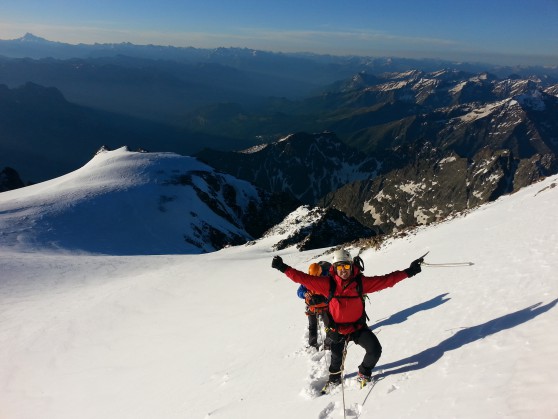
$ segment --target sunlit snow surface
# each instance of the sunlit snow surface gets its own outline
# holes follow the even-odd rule
[[[43,229],[68,228],[86,222],[103,227],[104,238],[134,247],[139,234],[131,225],[114,237],[105,217],[109,210],[119,213],[122,201],[104,202],[105,210],[80,212],[74,203],[103,189],[128,184],[131,188],[144,181],[132,155],[122,160],[119,180],[109,164],[106,170],[85,168],[56,180],[0,195],[0,419],[271,418],[343,418],[342,390],[318,397],[326,376],[329,353],[305,350],[307,321],[303,301],[296,297],[297,285],[271,267],[272,245],[288,234],[283,228],[255,244],[199,255],[177,255],[170,252],[152,256],[97,255],[56,249]],[[372,391],[358,389],[353,381],[364,351],[351,343],[346,361],[345,415],[354,418],[557,418],[558,414],[558,336],[555,330],[558,323],[558,222],[558,177],[552,177],[449,222],[419,229],[416,233],[387,243],[379,250],[362,253],[368,276],[406,268],[412,260],[428,251],[427,263],[472,262],[472,266],[423,268],[422,274],[371,296],[367,308],[371,326],[384,346],[377,373],[382,378]],[[304,252],[289,249],[279,252],[285,262],[303,271],[327,249]],[[149,205],[135,208],[137,220],[151,217]],[[60,225],[43,224],[55,209]],[[76,249],[85,237],[75,234]],[[176,214],[172,222],[183,222]]]

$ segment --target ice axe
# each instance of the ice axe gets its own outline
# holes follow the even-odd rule
[[[424,261],[424,259],[429,253],[429,251],[419,258],[420,262],[422,266],[431,267],[461,267],[472,266],[475,264],[472,262],[457,262],[435,263],[428,263]]]

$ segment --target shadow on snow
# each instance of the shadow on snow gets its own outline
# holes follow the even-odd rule
[[[378,334],[380,327],[385,326],[400,324],[408,320],[408,318],[417,313],[435,308],[451,300],[447,298],[448,292],[437,296],[429,300],[403,310],[390,316],[389,318],[383,319],[368,327],[369,329]],[[345,377],[350,378],[356,376],[357,372],[345,374]],[[385,378],[378,375],[375,376],[379,378]]]
[[[393,325],[402,323],[407,320],[411,316],[419,312],[424,311],[435,308],[450,300],[450,298],[445,299],[448,293],[445,293],[433,298],[430,300],[408,308],[390,316],[389,318],[382,320],[373,325],[368,327],[372,330],[377,329],[383,326]]]
[[[382,370],[388,370],[377,375],[378,379],[391,375],[398,374],[423,369],[437,362],[446,352],[460,348],[468,344],[505,330],[510,329],[526,322],[550,310],[558,303],[558,299],[555,300],[545,305],[538,303],[521,310],[502,316],[479,325],[462,329],[449,338],[441,342],[437,345],[412,356],[390,363],[376,367]]]

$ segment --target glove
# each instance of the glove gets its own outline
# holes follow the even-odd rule
[[[275,256],[272,261],[271,267],[276,269],[283,273],[284,273],[289,266],[285,264],[280,256]]]
[[[410,264],[409,268],[405,269],[404,271],[408,276],[409,277],[415,276],[417,274],[421,272],[421,264],[424,260],[424,258],[420,258],[415,260]]]

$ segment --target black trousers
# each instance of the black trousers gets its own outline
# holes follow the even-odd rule
[[[309,346],[317,346],[318,336],[318,316],[319,315],[310,313],[311,314],[307,314],[308,320],[308,342]]]
[[[364,327],[348,335],[344,335],[336,333],[331,333],[331,361],[329,370],[330,374],[329,381],[341,381],[341,367],[343,360],[343,351],[346,340],[352,340],[357,344],[365,349],[366,352],[362,362],[358,368],[360,373],[369,377],[373,369],[381,357],[382,349],[381,345],[377,337],[368,327]]]

